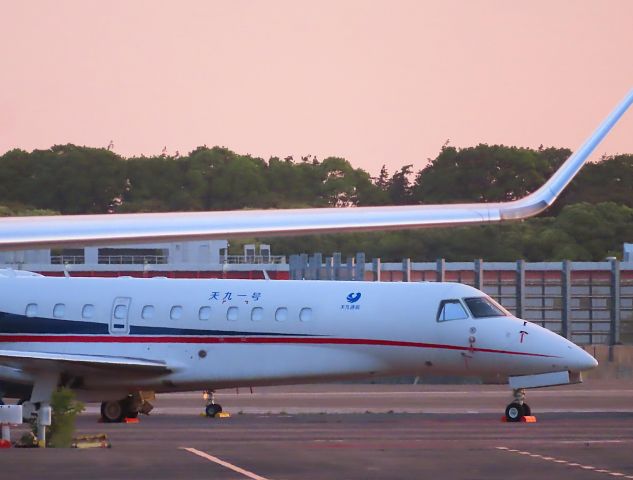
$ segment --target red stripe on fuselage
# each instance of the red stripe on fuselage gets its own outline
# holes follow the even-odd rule
[[[15,343],[148,343],[201,344],[305,344],[328,345],[359,345],[427,348],[516,355],[554,358],[558,356],[536,353],[512,351],[464,346],[390,340],[343,338],[325,338],[315,337],[311,338],[299,337],[292,338],[284,337],[245,337],[233,336],[229,337],[179,336],[152,336],[80,335],[6,335],[0,335],[0,342]]]

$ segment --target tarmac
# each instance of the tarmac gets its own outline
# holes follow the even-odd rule
[[[200,394],[174,394],[158,396],[151,416],[142,416],[138,424],[97,424],[97,405],[91,405],[78,421],[78,434],[107,433],[113,448],[88,450],[24,449],[0,450],[0,477],[30,479],[86,478],[95,479],[276,479],[407,479],[430,478],[453,479],[524,479],[545,478],[570,479],[633,478],[633,380],[619,381],[593,381],[578,385],[528,391],[527,400],[538,420],[532,424],[501,422],[502,413],[511,396],[508,386],[456,385],[340,385],[263,388],[219,393],[216,398],[232,416],[227,419],[211,419],[200,416],[203,404]]]

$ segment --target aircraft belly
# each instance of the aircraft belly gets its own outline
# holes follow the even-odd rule
[[[196,362],[188,368],[171,376],[176,382],[206,379],[217,381],[248,381],[282,379],[309,380],[315,377],[366,376],[389,373],[393,366],[386,352],[379,352],[380,348],[361,346],[298,345],[238,345],[214,346],[208,349],[208,356]]]
[[[398,347],[383,347],[355,345],[350,346],[330,345],[251,345],[230,344],[222,345],[189,344],[186,349],[172,349],[169,359],[187,366],[160,378],[130,379],[134,386],[159,391],[173,391],[241,386],[310,383],[348,378],[366,378],[374,376],[412,373],[410,365],[410,352]],[[89,379],[85,388],[101,388],[122,384],[122,378],[102,377]],[[206,355],[202,359],[197,353],[205,349]]]

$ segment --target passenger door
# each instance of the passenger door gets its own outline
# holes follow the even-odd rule
[[[110,320],[109,329],[110,334],[121,335],[125,335],[129,333],[129,311],[131,302],[131,298],[127,297],[116,297],[113,303]]]

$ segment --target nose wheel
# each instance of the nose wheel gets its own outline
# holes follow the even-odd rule
[[[208,390],[203,392],[203,397],[206,403],[205,410],[205,415],[212,418],[223,411],[222,406],[219,404],[215,403],[214,396],[214,390]]]
[[[205,413],[207,417],[215,417],[218,413],[222,412],[222,408],[221,405],[217,404],[208,404],[205,408]]]
[[[530,407],[526,403],[520,404],[516,402],[513,402],[507,406],[505,412],[506,420],[509,422],[520,422],[522,417],[531,416],[531,411]]]
[[[531,409],[528,404],[524,402],[525,396],[525,389],[514,389],[513,391],[514,401],[507,406],[505,412],[505,417],[506,421],[511,422],[519,422],[525,417],[531,416]]]

